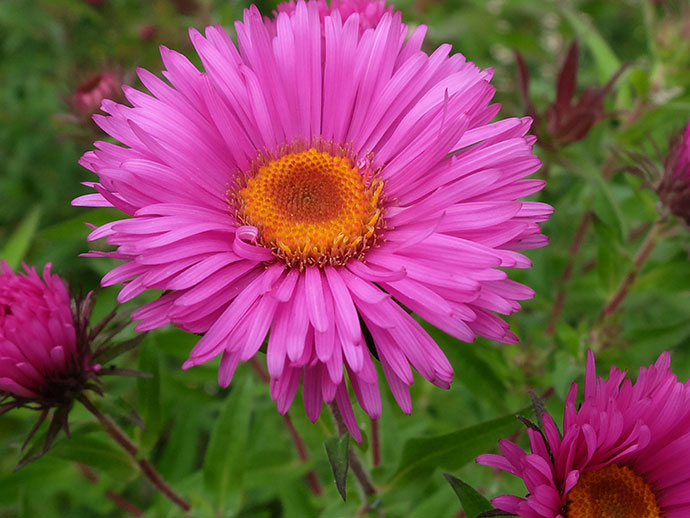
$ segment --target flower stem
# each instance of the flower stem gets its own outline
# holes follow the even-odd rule
[[[367,500],[378,493],[370,477],[358,456],[352,448],[348,448],[348,462],[353,474],[358,482]],[[328,404],[331,411],[338,430],[339,435],[344,435],[349,433],[341,414],[335,402],[331,402]]]
[[[598,321],[603,321],[612,314],[615,313],[628,294],[631,287],[634,283],[640,271],[657,244],[657,240],[662,231],[665,227],[665,224],[659,219],[650,230],[638,251],[634,259],[632,268],[627,273],[617,290],[603,309],[599,317]]]
[[[144,511],[142,510],[133,503],[121,495],[110,489],[106,489],[105,493],[106,497],[122,510],[132,516],[139,518],[145,515]],[[93,484],[97,484],[99,479],[95,471],[90,467],[84,464],[78,463],[76,464],[86,479]]]
[[[570,280],[574,269],[575,260],[578,255],[593,219],[593,214],[591,210],[587,210],[583,215],[573,238],[569,251],[569,260],[562,274],[559,289],[553,306],[549,315],[545,329],[546,336],[549,337],[553,335],[555,331],[555,325],[562,312],[565,301],[566,293],[566,287]],[[616,169],[616,157],[615,153],[611,153],[606,159],[602,167],[602,176],[605,181],[609,181],[613,175]]]
[[[309,459],[306,446],[303,440],[296,429],[289,415],[287,413],[282,416],[284,421],[297,450],[298,456],[303,463],[308,463]],[[319,496],[323,493],[321,485],[314,470],[312,468],[305,476],[311,490],[314,495]]]
[[[110,437],[121,447],[135,460],[142,472],[160,493],[186,512],[191,511],[191,505],[174,491],[161,477],[150,462],[146,459],[138,458],[138,448],[117,425],[110,417],[100,412],[86,396],[82,394],[77,398],[85,407],[101,424]]]
[[[378,420],[371,419],[372,446],[372,463],[374,467],[379,466],[381,461],[380,456],[380,440],[378,424]]]
[[[300,460],[304,463],[309,463],[308,451],[304,442],[294,425],[289,415],[287,413],[282,416],[291,438],[296,448]],[[314,495],[319,496],[323,493],[321,485],[315,472],[312,468],[305,476],[310,489]],[[270,383],[270,377],[262,365],[255,358],[251,358],[249,363],[263,382]]]

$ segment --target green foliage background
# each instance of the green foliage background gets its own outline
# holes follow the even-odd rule
[[[685,381],[690,373],[690,274],[688,229],[677,224],[661,236],[620,308],[602,323],[600,313],[631,269],[636,253],[661,212],[656,195],[623,168],[636,163],[627,154],[666,154],[669,137],[687,123],[690,112],[690,11],[684,2],[569,0],[564,1],[404,0],[396,4],[409,24],[428,24],[427,51],[446,41],[481,67],[495,67],[496,99],[504,105],[499,117],[524,116],[512,48],[523,54],[531,75],[531,98],[540,112],[554,100],[556,76],[572,39],[578,36],[581,49],[577,91],[604,84],[625,61],[631,64],[605,101],[610,117],[596,125],[584,140],[556,150],[536,149],[546,163],[540,174],[549,182],[538,198],[555,206],[555,214],[543,227],[552,244],[530,254],[534,268],[509,274],[537,291],[509,321],[522,344],[510,347],[480,339],[474,344],[461,343],[431,328],[457,371],[450,391],[445,392],[420,379],[413,387],[413,416],[402,415],[384,385],[384,411],[379,427],[382,463],[372,467],[372,427],[363,412],[357,413],[366,439],[354,448],[370,471],[378,491],[368,510],[350,474],[345,503],[338,494],[323,443],[336,432],[326,409],[315,425],[306,420],[299,395],[289,415],[307,447],[308,461],[302,462],[265,385],[248,365],[241,366],[229,390],[217,387],[215,362],[183,372],[179,367],[198,338],[168,327],[148,334],[140,348],[117,360],[117,365],[155,374],[152,379],[108,378],[108,395],[95,403],[116,420],[175,489],[191,501],[193,517],[352,517],[360,515],[413,518],[462,516],[458,499],[441,472],[450,470],[489,498],[505,492],[524,494],[520,481],[473,464],[475,455],[494,449],[497,439],[517,432],[522,425],[511,415],[529,406],[528,388],[547,396],[547,407],[558,420],[569,384],[583,379],[586,349],[595,347],[602,375],[613,363],[634,373],[666,350],[672,350],[674,371]],[[113,264],[106,259],[77,258],[87,250],[85,221],[97,224],[118,217],[104,209],[71,208],[69,200],[88,191],[78,184],[94,178],[76,162],[99,135],[93,126],[71,113],[67,100],[81,82],[100,70],[115,70],[127,83],[140,87],[133,72],[137,65],[160,72],[159,43],[181,51],[198,64],[185,29],[219,23],[231,30],[246,4],[224,0],[103,0],[2,0],[0,8],[0,251],[12,265],[53,263],[56,271],[84,290],[93,289]],[[30,411],[15,411],[0,417],[0,517],[82,518],[129,516],[111,497],[122,495],[150,517],[183,516],[182,512],[154,492],[130,458],[112,443],[90,414],[77,404],[71,416],[72,439],[61,436],[53,449],[43,458],[14,473],[22,443],[36,416]],[[569,251],[578,224],[588,212],[593,219],[580,250],[573,256]],[[545,329],[559,290],[565,289],[565,304],[552,336]],[[116,290],[101,290],[96,316],[113,309]],[[324,492],[314,496],[303,476],[314,469]],[[573,277],[564,285],[561,272],[572,262]],[[260,11],[269,14],[275,3],[260,1]],[[145,422],[145,430],[135,425],[135,412]],[[611,175],[607,180],[602,172],[607,162]]]

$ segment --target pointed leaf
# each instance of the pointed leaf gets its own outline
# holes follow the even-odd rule
[[[14,270],[20,265],[32,241],[40,222],[41,208],[37,205],[26,215],[11,235],[5,245],[0,255],[0,259],[5,260]]]
[[[239,509],[243,480],[247,457],[246,453],[249,436],[250,420],[252,409],[251,387],[253,378],[247,375],[243,381],[233,384],[233,388],[228,396],[214,427],[206,453],[203,466],[204,484],[214,503],[215,509],[231,515]]]
[[[138,411],[146,427],[140,437],[140,447],[146,454],[155,444],[159,438],[162,422],[161,412],[159,364],[159,351],[155,348],[154,335],[150,335],[151,339],[143,342],[139,352],[139,362],[138,366],[140,373],[145,373],[147,377],[139,377],[136,382],[137,387]],[[125,369],[117,369],[121,372]]]
[[[518,77],[521,95],[525,111],[526,114],[534,118],[536,123],[536,110],[533,105],[529,96],[529,84],[530,80],[529,76],[529,72],[525,62],[521,54],[516,50],[514,50],[515,56],[518,67]]]
[[[343,500],[346,500],[346,486],[347,474],[349,465],[348,458],[349,434],[338,437],[332,437],[327,439],[324,443],[326,451],[334,476],[336,486]]]
[[[456,470],[475,459],[478,455],[495,449],[498,440],[506,437],[522,427],[514,413],[506,416],[488,421],[446,434],[433,437],[415,438],[408,440],[403,447],[402,457],[397,470],[388,486],[389,490],[396,486],[403,485],[413,480],[424,480],[438,467],[445,469]],[[530,413],[530,408],[519,410],[519,414]]]
[[[446,478],[457,495],[468,518],[474,518],[479,514],[484,512],[493,510],[493,507],[487,499],[480,494],[474,489],[463,481],[448,473],[444,473],[444,477]]]
[[[576,84],[579,53],[578,42],[576,38],[571,45],[566,58],[559,74],[557,83],[556,102],[560,107],[566,107],[570,105],[575,92]]]
[[[608,81],[611,76],[621,67],[621,63],[607,42],[596,29],[591,22],[587,21],[584,16],[564,7],[563,12],[566,19],[578,36],[590,50],[593,56],[598,69],[600,80],[602,82]]]

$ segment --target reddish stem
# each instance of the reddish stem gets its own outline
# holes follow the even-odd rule
[[[294,443],[299,457],[302,462],[307,463],[309,462],[308,452],[305,444],[295,427],[289,415],[287,413],[282,416],[286,426]],[[310,470],[305,476],[311,490],[316,496],[320,496],[323,493],[321,485],[314,470]]]
[[[566,286],[571,279],[574,267],[574,261],[583,243],[592,220],[592,213],[588,210],[584,215],[577,229],[569,250],[569,261],[564,270],[561,277],[560,287],[546,324],[545,332],[547,336],[552,336],[555,331],[555,325],[562,311],[564,305],[566,293]]]
[[[378,467],[381,463],[380,452],[380,440],[378,424],[378,420],[371,419],[372,446],[372,462],[374,467]]]
[[[191,511],[191,505],[181,497],[166,483],[147,459],[138,458],[138,448],[124,433],[110,417],[100,412],[85,395],[81,395],[78,399],[101,424],[114,441],[126,451],[136,462],[142,472],[160,493],[186,512]]]
[[[143,517],[145,513],[137,506],[126,498],[110,489],[105,490],[106,497],[113,502],[116,506],[132,516],[139,517]],[[90,467],[84,464],[78,463],[77,465],[86,479],[93,484],[97,484],[99,480],[97,473]]]
[[[633,261],[633,266],[628,272],[617,290],[600,314],[599,321],[602,321],[615,312],[628,294],[631,287],[634,283],[640,271],[655,247],[660,233],[664,225],[660,222],[657,222],[648,233],[644,241],[640,247]]]
[[[268,373],[258,360],[253,356],[249,361],[250,364],[255,371],[263,382],[268,384],[270,381],[270,377]]]

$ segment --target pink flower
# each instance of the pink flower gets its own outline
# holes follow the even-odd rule
[[[0,397],[15,397],[52,404],[63,403],[66,396],[67,386],[78,382],[85,367],[86,358],[78,352],[74,320],[70,299],[66,287],[59,276],[50,273],[50,264],[45,266],[41,279],[34,268],[25,267],[26,274],[17,274],[3,261],[0,267]]]
[[[573,385],[566,402],[562,436],[550,415],[543,415],[543,432],[527,429],[532,454],[525,452],[511,441],[505,440],[499,442],[502,455],[489,454],[478,457],[478,463],[499,468],[523,479],[529,493],[526,498],[505,495],[494,499],[493,504],[498,508],[525,518],[611,518],[624,517],[647,518],[684,518],[690,515],[690,470],[687,463],[687,453],[690,446],[690,383],[680,383],[670,369],[670,354],[664,352],[653,366],[641,368],[635,384],[614,366],[610,372],[608,380],[596,377],[594,357],[590,350],[587,363],[584,402],[576,409],[577,385]]]
[[[483,71],[444,44],[430,56],[421,51],[425,26],[408,33],[399,13],[386,10],[374,28],[363,30],[359,14],[323,13],[323,2],[299,2],[267,25],[255,6],[245,11],[244,22],[237,22],[238,47],[221,27],[208,27],[204,36],[192,29],[189,34],[206,70],[200,73],[184,56],[162,47],[169,85],[143,69],[138,74],[151,95],[124,87],[132,108],[107,101],[102,106],[109,116],[95,116],[96,123],[124,146],[100,142],[80,162],[99,176],[94,192],[72,202],[81,206],[115,206],[126,216],[93,230],[88,239],[105,238],[117,251],[91,253],[125,261],[103,278],[102,285],[125,284],[118,298],[122,303],[152,288],[167,291],[134,313],[140,331],[172,323],[189,332],[205,333],[183,367],[188,368],[222,355],[218,381],[229,385],[238,363],[252,358],[267,339],[266,354],[272,393],[280,412],[287,412],[302,380],[306,415],[316,421],[323,403],[335,401],[355,438],[360,437],[345,382],[348,377],[358,401],[373,419],[382,411],[374,355],[403,411],[411,412],[412,367],[434,384],[447,389],[454,373],[443,352],[406,308],[453,336],[471,342],[477,334],[506,343],[518,342],[498,314],[509,314],[521,309],[518,301],[534,296],[531,289],[508,279],[503,268],[532,266],[519,251],[546,245],[538,226],[553,210],[543,203],[516,201],[543,188],[543,181],[524,179],[541,165],[533,152],[529,118],[491,121],[500,107],[492,104],[491,70]]]

